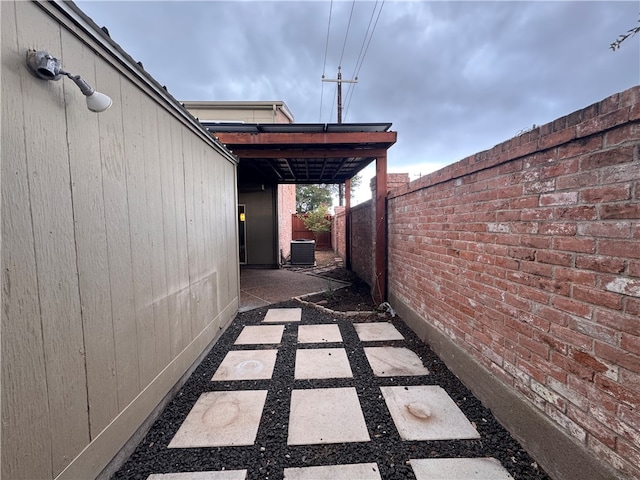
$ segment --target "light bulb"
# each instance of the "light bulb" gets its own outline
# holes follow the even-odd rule
[[[88,109],[92,111],[97,113],[102,112],[106,110],[111,107],[112,103],[112,99],[106,95],[99,92],[95,91],[86,97],[86,101]]]

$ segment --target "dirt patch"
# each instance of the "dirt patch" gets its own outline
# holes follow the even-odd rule
[[[371,294],[371,287],[353,272],[344,268],[341,259],[332,251],[316,251],[316,266],[303,269],[307,272],[327,279],[329,291],[304,298],[305,301],[321,305],[329,309],[342,312],[355,311],[375,311],[376,307]],[[349,286],[338,288],[338,285],[331,285],[331,279],[351,284]]]
[[[328,277],[330,290],[326,292],[309,297],[305,297],[305,301],[321,305],[332,310],[344,312],[351,311],[372,311],[377,309],[370,293],[370,287],[354,274],[354,278],[348,280],[343,272],[336,272],[336,278],[330,275],[335,272],[331,272],[322,276]],[[351,282],[349,286],[333,290],[330,283],[333,278],[338,280]],[[346,273],[352,273],[345,270]]]

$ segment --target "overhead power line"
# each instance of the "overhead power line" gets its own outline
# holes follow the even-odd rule
[[[356,0],[353,0],[352,4],[349,18],[345,35],[345,38],[343,44],[342,51],[339,63],[339,68],[342,64],[342,62],[347,41],[351,22],[355,5]]]
[[[361,58],[359,58],[360,62],[357,66],[354,74],[354,78],[358,79],[359,72],[363,64],[376,28],[383,8],[384,6],[385,0],[382,0],[373,28],[370,34],[363,53]],[[353,96],[353,91],[356,85],[350,85],[347,94],[347,103],[344,115],[346,118],[350,104],[351,100]],[[375,12],[377,1],[372,12],[372,19]],[[365,38],[366,40],[366,33]],[[364,46],[364,39],[363,44]]]
[[[327,56],[331,25],[332,9],[333,0],[331,0],[330,4],[330,8],[328,24],[325,47],[324,59],[322,73],[322,78],[325,78],[325,73]],[[320,104],[320,108],[319,121],[322,122],[322,117],[323,95],[324,83],[322,83],[321,91]]]

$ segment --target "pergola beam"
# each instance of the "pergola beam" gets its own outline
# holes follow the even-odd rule
[[[386,148],[363,148],[361,145],[356,148],[332,150],[326,149],[282,149],[266,150],[255,148],[233,148],[229,147],[233,154],[240,158],[286,158],[290,159],[301,158],[311,158],[319,159],[342,158],[348,157],[353,158],[373,158],[386,154]]]
[[[276,145],[280,144],[293,145],[307,145],[319,147],[325,144],[346,145],[389,144],[395,143],[397,138],[396,132],[391,131],[381,132],[275,132],[268,133],[226,132],[216,132],[214,128],[209,128],[218,138],[220,142],[228,146],[233,145]]]

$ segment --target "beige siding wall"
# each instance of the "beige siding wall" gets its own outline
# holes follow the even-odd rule
[[[176,382],[236,314],[239,296],[236,221],[236,165],[196,127],[185,120],[171,103],[160,98],[147,84],[132,76],[105,50],[51,6],[25,2],[1,2],[2,34],[2,344],[2,476],[7,479],[93,478],[109,462]],[[28,48],[45,49],[62,60],[65,69],[83,76],[88,82],[114,99],[112,108],[98,115],[89,111],[78,88],[67,79],[49,83],[33,77],[25,67],[25,54]]]

